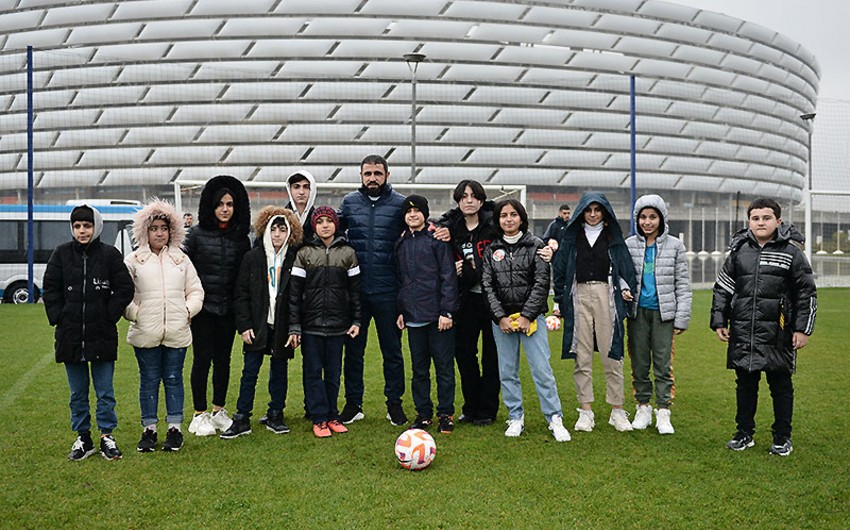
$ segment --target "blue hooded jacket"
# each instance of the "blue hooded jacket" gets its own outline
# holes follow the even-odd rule
[[[624,357],[624,347],[625,327],[623,321],[628,313],[626,303],[622,298],[623,282],[634,294],[636,286],[635,270],[620,227],[613,209],[605,195],[600,192],[588,192],[582,196],[566,229],[553,263],[555,302],[559,303],[564,320],[563,330],[562,359],[576,359],[576,354],[574,340],[577,321],[573,296],[576,273],[577,238],[579,233],[583,229],[584,217],[583,211],[593,202],[600,204],[606,212],[606,226],[601,237],[608,237],[609,255],[611,267],[610,275],[613,292],[614,307],[616,312],[613,319],[614,325],[611,349],[607,354],[609,358],[618,360]]]

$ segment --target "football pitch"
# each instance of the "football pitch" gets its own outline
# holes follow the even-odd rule
[[[653,427],[642,432],[620,433],[606,423],[610,409],[604,402],[604,380],[598,358],[594,364],[596,429],[590,434],[572,430],[577,415],[571,361],[560,360],[561,333],[549,333],[553,364],[571,442],[556,443],[547,429],[526,365],[521,368],[527,429],[519,439],[504,438],[504,407],[496,424],[486,427],[459,425],[451,436],[434,433],[438,449],[434,465],[417,473],[402,469],[394,459],[393,444],[401,430],[386,421],[380,355],[374,335],[367,350],[365,420],[352,424],[349,433],[322,440],[313,437],[310,423],[303,419],[300,354],[290,363],[286,415],[292,433],[276,436],[257,423],[267,404],[268,364],[261,370],[251,434],[234,440],[188,435],[180,453],[136,453],[135,447],[141,433],[138,399],[138,367],[121,321],[115,380],[119,426],[114,434],[125,458],[114,463],[95,455],[80,463],[65,460],[76,435],[69,428],[68,390],[64,369],[53,361],[51,330],[41,306],[0,306],[0,410],[5,418],[0,454],[1,528],[750,528],[847,528],[850,515],[850,478],[846,463],[850,414],[846,402],[850,372],[847,318],[850,313],[850,289],[821,289],[815,335],[799,356],[795,383],[794,452],[785,458],[768,455],[773,414],[766,382],[762,382],[755,447],[739,453],[724,448],[735,429],[734,373],[725,369],[725,349],[708,327],[710,291],[695,292],[691,328],[676,340],[676,395],[672,418],[677,434],[660,437]],[[234,411],[242,363],[240,351],[235,345],[227,409]],[[185,367],[187,419],[191,413],[190,350]],[[408,374],[404,408],[413,417]],[[627,411],[635,412],[627,376]],[[160,420],[164,419],[164,397],[160,397]],[[458,382],[456,409],[462,403]],[[406,369],[410,364],[405,340]]]

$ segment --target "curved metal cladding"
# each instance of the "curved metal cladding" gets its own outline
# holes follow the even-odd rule
[[[637,163],[639,187],[729,193],[740,191],[799,201],[806,174],[807,128],[799,116],[815,109],[819,76],[817,59],[799,44],[766,28],[724,15],[653,0],[576,0],[572,1],[372,0],[172,0],[63,2],[40,0],[0,0],[0,102],[4,111],[0,134],[0,181],[5,189],[24,185],[26,173],[25,51],[28,44],[35,48],[35,108],[36,183],[40,188],[90,186],[167,185],[175,179],[200,179],[225,170],[249,181],[281,180],[295,164],[312,171],[319,181],[356,182],[358,160],[370,151],[386,154],[396,175],[407,176],[410,162],[411,73],[402,55],[416,52],[428,57],[417,69],[417,183],[449,183],[465,177],[495,183],[611,188],[629,186],[629,75],[637,77]]]

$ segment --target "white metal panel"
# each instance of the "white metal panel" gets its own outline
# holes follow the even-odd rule
[[[60,131],[55,143],[55,148],[80,148],[110,146],[116,145],[124,132],[124,128],[99,128],[95,129],[83,129]]]
[[[596,114],[589,112],[577,112],[570,115],[567,121],[564,125],[568,127],[593,130],[628,130],[629,120],[629,115],[607,114]]]
[[[644,0],[572,0],[573,5],[595,10],[604,10],[630,12],[635,12],[641,4],[645,3]]]
[[[183,168],[167,167],[142,167],[140,168],[120,168],[110,170],[103,181],[103,186],[125,186],[129,185],[142,186],[161,186],[170,183],[173,176]],[[206,173],[204,179],[208,179],[212,175],[216,173]],[[220,167],[218,173],[221,173]]]
[[[116,2],[116,10],[112,17],[114,20],[133,19],[153,19],[160,18],[179,17],[187,13],[194,0],[148,0],[144,2]]]
[[[471,164],[482,165],[495,165],[496,167],[519,166],[524,166],[533,164],[540,158],[544,151],[540,149],[521,147],[483,147],[475,149],[473,153],[467,158],[466,162]],[[461,147],[459,152],[465,153],[467,149]]]
[[[275,144],[273,148],[269,146],[257,145],[239,145],[233,146],[232,150],[227,156],[224,162],[231,164],[263,165],[272,163],[281,164],[292,164],[298,160],[305,150],[304,146]]]
[[[568,114],[566,111],[560,111],[548,109],[543,109],[503,108],[494,121],[494,123],[501,124],[521,126],[526,128],[545,127],[553,127],[560,126]],[[468,123],[481,123],[486,122],[486,119],[477,122],[471,121]],[[489,109],[489,115],[491,115],[495,109]]]
[[[605,171],[581,169],[568,169],[568,174],[562,179],[561,184],[565,186],[570,186],[588,189],[615,188],[621,187],[621,182],[628,177],[628,173],[620,171]]]
[[[231,145],[237,141],[241,143],[251,143],[249,142],[261,143],[270,142],[281,127],[280,125],[258,124],[248,124],[242,123],[238,127],[231,125],[215,125],[203,127],[201,132],[194,144],[218,144]]]
[[[649,140],[644,148],[645,150],[653,152],[683,154],[690,156],[694,153],[699,144],[699,140],[677,136],[666,137],[660,136],[652,136]],[[682,158],[675,157],[676,161]]]
[[[361,37],[370,37],[377,38],[381,36],[386,28],[388,22],[382,19],[353,17],[319,17],[312,19],[302,34],[308,36],[329,36],[335,38],[339,38],[343,36],[354,35]]]
[[[173,107],[169,106],[141,106],[128,108],[124,107],[111,107],[103,109],[103,112],[98,121],[98,126],[110,126],[130,124],[146,125],[147,124],[160,124],[164,122],[172,111]]]
[[[128,38],[136,35],[143,26],[141,23],[114,23],[112,24],[103,24],[77,27],[73,29],[67,40],[67,44],[72,45],[76,45],[106,43],[118,43],[125,42]]]
[[[72,27],[79,24],[96,23],[106,20],[113,8],[111,3],[103,3],[87,4],[83,3],[81,4],[65,7],[59,6],[54,6],[47,10],[42,26],[61,26]]]
[[[284,123],[304,121],[310,121],[323,122],[336,105],[331,104],[302,102],[303,103],[287,103],[281,104],[265,103],[258,105],[257,110],[251,119],[266,122]]]
[[[568,169],[573,168],[601,168],[609,153],[579,150],[568,150],[550,151],[540,159],[539,165],[549,167],[560,167]]]
[[[343,100],[351,99],[358,100],[366,100],[373,103],[382,98],[392,85],[390,83],[378,82],[348,83],[329,81],[320,81],[312,84],[311,88],[304,97],[309,100],[334,100],[343,103]],[[409,102],[409,95],[405,99]]]
[[[221,59],[241,57],[252,41],[242,40],[196,40],[198,41],[179,42],[173,43],[171,48],[166,57],[169,60],[177,60],[194,59],[198,60],[207,58],[216,60]]]
[[[521,47],[511,46],[506,48],[498,57],[497,61],[507,63],[518,63],[532,65],[563,66],[573,55],[570,51],[559,47]]]
[[[680,180],[681,176],[677,174],[671,174],[648,171],[644,171],[639,169],[636,174],[636,187],[651,190],[670,190],[675,188],[675,184]]]
[[[334,142],[343,143],[349,143],[353,142],[362,129],[363,125],[357,124],[323,123],[315,124],[296,124],[288,125],[278,140],[285,143],[297,143],[301,144]]]
[[[265,57],[274,58],[288,62],[296,58],[319,57],[326,56],[334,41],[330,40],[298,39],[276,39],[258,41],[250,52],[250,57]]]
[[[235,2],[231,0],[204,0],[195,4],[190,14],[192,16],[240,15],[252,14],[256,14],[260,15],[268,13],[269,9],[276,3],[276,0],[253,0],[246,2]]]
[[[222,80],[232,80],[237,81],[249,79],[269,79],[271,75],[280,65],[277,61],[246,61],[225,61],[203,64],[192,78],[196,80],[207,80],[211,81]]]
[[[720,124],[701,122],[688,122],[682,131],[682,134],[699,138],[710,139],[719,139],[724,138],[729,129],[727,126]]]
[[[35,49],[49,49],[61,46],[70,30],[63,28],[56,28],[52,29],[37,30],[13,33],[9,34],[3,47],[6,50],[11,50],[20,49],[25,50],[27,46],[31,46]]]
[[[508,4],[500,2],[456,0],[451,2],[448,8],[443,14],[443,16],[454,18],[489,19],[503,20],[512,22],[517,21],[522,14],[527,8],[527,6],[518,4]]]
[[[678,47],[672,55],[674,59],[688,63],[698,63],[704,65],[713,67],[720,63],[726,54],[726,52],[702,47],[682,45]]]
[[[72,171],[45,171],[37,186],[40,188],[63,188],[72,187],[93,186],[97,185],[101,178],[103,170],[82,170],[76,169]]]
[[[663,170],[671,172],[687,174],[696,173],[703,173],[707,172],[711,163],[710,159],[688,156],[690,157],[671,157],[663,164]]]
[[[618,37],[614,35],[606,33],[598,33],[584,29],[556,29],[552,35],[546,41],[547,44],[552,45],[564,46],[576,51],[581,51],[582,49],[601,50],[608,50],[612,49]]]
[[[697,154],[703,156],[717,158],[712,165],[713,171],[717,164],[729,160],[734,159],[738,146],[734,144],[705,141],[707,142],[702,142],[695,152]]]
[[[640,59],[634,66],[632,70],[636,75],[650,77],[661,77],[677,79],[685,79],[691,68],[691,65],[667,61],[648,59]]]
[[[546,146],[563,149],[574,147],[581,147],[588,138],[590,133],[582,131],[559,129],[554,130],[534,129],[526,129],[517,141],[517,145],[523,145]]]
[[[439,141],[446,144],[487,145],[510,145],[513,138],[517,136],[522,129],[518,128],[486,127],[464,126],[459,126],[455,127],[451,127]]]
[[[502,46],[501,44],[493,44],[473,42],[426,42],[420,51],[433,61],[446,62],[450,60],[490,62],[490,60]],[[404,54],[397,52],[387,57],[400,57]],[[499,61],[503,61],[503,54],[499,56]],[[396,43],[397,48],[402,45]]]
[[[469,147],[440,146],[428,145],[419,145],[417,148],[417,160],[428,160],[430,165],[448,165],[461,164],[462,159],[470,151]],[[406,146],[397,150],[394,154],[393,164],[397,166],[399,164],[409,165],[411,160],[410,155],[410,149]],[[475,153],[479,151],[476,149],[474,153],[464,163],[474,164]]]
[[[605,13],[600,18],[593,27],[597,29],[615,32],[621,34],[633,34],[652,35],[658,30],[661,25],[659,21],[651,19],[646,19],[629,16]]]
[[[710,11],[701,10],[696,16],[694,20],[695,25],[700,26],[705,26],[709,28],[732,33],[736,33],[744,21],[740,19],[723,14]]]
[[[545,185],[552,186],[558,184],[564,173],[562,169],[552,169],[532,167],[526,168],[511,168],[499,168],[498,171],[488,183],[493,184],[513,185],[520,183],[527,185]]]
[[[732,87],[741,90],[756,93],[766,93],[771,84],[763,80],[745,76],[737,76],[732,83]]]
[[[707,190],[716,190],[720,180],[714,176],[691,175],[685,174],[677,186],[677,190],[688,191],[696,191],[701,192]]]
[[[666,58],[672,55],[673,51],[677,48],[678,44],[653,38],[647,38],[631,36],[624,36],[618,40],[613,49],[624,54]]]
[[[707,84],[717,87],[726,87],[730,86],[736,77],[734,73],[720,70],[696,66],[688,74],[687,79],[694,82]]]
[[[179,20],[160,20],[150,21],[146,23],[144,28],[138,37],[138,40],[160,40],[173,41],[175,35],[179,35],[183,39],[188,39],[194,37],[205,37],[213,35],[217,29],[221,24],[221,20],[207,19],[183,19]]]
[[[634,58],[623,56],[618,54],[602,53],[578,52],[568,65],[575,68],[582,68],[594,71],[606,71],[618,73],[629,72],[636,62]]]
[[[403,122],[409,118],[411,109],[409,105],[405,105],[401,103],[386,103],[381,105],[373,106],[358,104],[349,104],[343,105],[335,115],[333,119],[348,122],[370,123],[390,121],[393,122]],[[418,122],[422,124],[429,121],[429,116],[441,111],[433,106],[429,106],[420,111],[418,118]],[[432,121],[439,121],[437,118]]]
[[[490,65],[456,64],[449,68],[443,78],[447,80],[463,80],[483,82],[484,81],[496,81],[509,82],[515,80],[523,71],[522,67]]]
[[[459,39],[463,39],[468,32],[474,27],[473,22],[440,20],[409,20],[403,19],[397,21],[391,30],[388,35],[392,37],[413,36],[426,37],[434,39],[446,39],[450,38]],[[408,2],[404,5],[412,5],[416,2]]]
[[[251,103],[237,104],[225,104],[203,103],[196,104],[186,104],[177,106],[173,116],[169,120],[174,123],[184,123],[233,122],[237,124],[247,116],[253,107]]]
[[[397,0],[367,0],[367,2],[362,8],[361,13],[370,15],[377,14],[390,15],[394,17],[401,16],[419,16],[436,17],[444,8],[449,0],[417,0],[414,2],[404,2],[400,4]]]
[[[198,127],[186,126],[157,126],[151,127],[131,128],[122,143],[128,145],[189,145],[198,132]]]
[[[144,43],[120,44],[101,45],[97,48],[91,62],[122,62],[127,61],[150,62],[156,62],[164,56],[170,45],[169,43],[148,42]]]
[[[630,139],[629,130],[619,132],[597,132],[591,133],[588,139],[582,146],[589,149],[606,149],[612,151],[616,150],[627,151],[630,145]]]
[[[528,23],[534,23],[544,25],[550,25],[554,27],[565,26],[570,26],[578,28],[583,28],[590,27],[599,17],[598,13],[588,10],[583,10],[566,7],[554,7],[532,6],[529,12],[523,20]]]
[[[713,33],[709,41],[709,45],[721,49],[730,51],[742,55],[746,55],[752,45],[752,41],[744,40],[739,37],[720,33]]]
[[[85,151],[79,163],[81,167],[95,168],[102,167],[129,166],[138,166],[142,164],[150,153],[150,148],[146,147],[136,148],[131,148],[122,146],[108,149],[92,149]]]
[[[214,101],[223,90],[225,85],[222,83],[188,83],[177,85],[158,85],[152,86],[145,96],[143,102],[146,103],[168,103],[185,101],[198,103],[210,101]]]
[[[65,150],[53,149],[38,153],[38,170],[64,169],[74,167],[77,160],[80,156],[81,152],[78,150]],[[20,157],[18,167],[15,169],[22,170],[27,170],[27,156]]]
[[[645,16],[676,20],[688,23],[695,19],[700,9],[688,6],[680,5],[670,2],[653,2],[643,2],[635,9],[637,13]],[[696,28],[687,28],[692,31],[696,31]],[[664,24],[667,26],[673,24]]]
[[[403,41],[358,39],[341,41],[338,46],[331,51],[329,49],[325,54],[333,57],[348,58],[383,60],[400,60],[404,54],[413,52],[416,47],[415,43]],[[427,55],[431,55],[431,52],[422,50]],[[442,59],[446,57],[437,54]],[[476,50],[469,50],[473,53]]]
[[[20,11],[18,12],[5,12],[0,18],[0,34],[10,33],[16,30],[22,30],[36,27],[39,21],[43,15],[43,11]]]
[[[285,62],[277,77],[297,77],[307,75],[317,77],[327,77],[350,78],[362,67],[363,63],[360,61],[317,61],[295,60]]]
[[[181,146],[173,147],[168,146],[157,148],[146,164],[155,165],[176,165],[174,166],[205,164],[209,165],[218,163],[221,159],[227,148],[223,146],[190,146],[192,147]]]
[[[142,64],[128,64],[123,67],[117,81],[123,83],[150,84],[155,84],[159,82],[179,82],[187,80],[192,74],[194,70],[194,65],[182,64],[168,64],[155,66],[151,64],[144,63]]]
[[[99,112],[93,109],[81,110],[83,109],[74,109],[72,110],[67,110],[40,112],[35,115],[34,122],[34,128],[39,129],[67,129],[79,127],[87,127],[93,124]]]
[[[473,38],[477,40],[486,40],[498,42],[527,43],[532,43],[537,44],[542,42],[544,37],[549,33],[549,29],[545,27],[523,26],[512,24],[480,23],[473,34]]]
[[[466,101],[481,103],[496,103],[508,105],[536,105],[547,93],[547,89],[532,87],[525,87],[520,85],[504,86],[489,86],[483,85],[476,88]]]
[[[92,67],[62,70],[55,71],[50,81],[50,86],[55,86],[59,87],[83,85],[96,85],[114,82],[120,71],[121,67],[117,66],[99,66],[97,67]]]
[[[417,177],[417,182],[424,183],[454,184],[464,179],[473,179],[484,183],[493,170],[489,168],[459,166],[439,167],[433,167],[425,166],[420,169],[416,168],[419,173]],[[393,174],[407,174],[403,172],[399,173],[400,169],[393,169]]]
[[[258,92],[265,94],[271,99],[278,101],[283,101],[297,99],[309,83],[300,81],[294,81],[290,82],[284,81],[255,81],[257,82],[234,83],[229,85],[221,96],[221,100],[226,101],[236,100],[243,101],[255,101]]]
[[[218,35],[225,36],[248,37],[265,37],[257,42],[258,45],[264,44],[271,39],[296,35],[307,20],[303,18],[279,17],[260,17],[256,18],[241,18],[227,19]]]

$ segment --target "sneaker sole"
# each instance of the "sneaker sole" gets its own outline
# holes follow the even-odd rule
[[[353,423],[357,421],[364,420],[365,416],[363,412],[358,412],[350,419],[346,421],[341,420],[342,424],[348,425]]]
[[[233,439],[237,438],[241,436],[251,434],[253,430],[249,430],[232,435],[230,435],[226,436],[226,435],[222,433],[219,437],[226,440]]]
[[[178,452],[182,447],[182,446],[174,448],[170,447],[165,447],[166,446],[162,447],[162,449],[163,452]]]
[[[97,449],[92,449],[92,450],[85,453],[79,458],[74,459],[74,458],[69,457],[68,460],[74,462],[80,461],[84,460],[90,456],[91,456],[97,452]]]
[[[609,421],[609,425],[613,426],[618,432],[630,432],[634,429],[633,428],[630,423],[629,426],[628,428],[621,428],[616,425],[615,422]]]
[[[524,430],[523,431],[519,431],[521,432],[516,434],[510,433],[505,432],[505,437],[520,437]]]
[[[112,457],[107,456],[104,452],[100,452],[101,456],[105,459],[109,461],[115,461],[123,459],[123,455]]]
[[[776,456],[782,457],[786,457],[790,455],[793,450],[793,446],[788,452],[779,452],[771,450],[769,450],[769,453]]]
[[[151,448],[141,448],[137,447],[137,452],[142,453],[151,453],[156,451],[155,447]]]
[[[405,417],[404,421],[398,422],[394,422],[389,414],[387,414],[386,418],[391,424],[392,425],[398,427],[403,426],[408,423],[409,420]]]
[[[753,447],[754,447],[755,443],[756,442],[752,441],[747,444],[741,447],[730,447],[728,444],[727,447],[731,450],[740,452]]]
[[[266,429],[271,432],[275,434],[285,434],[290,433],[291,429],[280,430],[276,430],[271,427],[267,425],[266,424]]]

